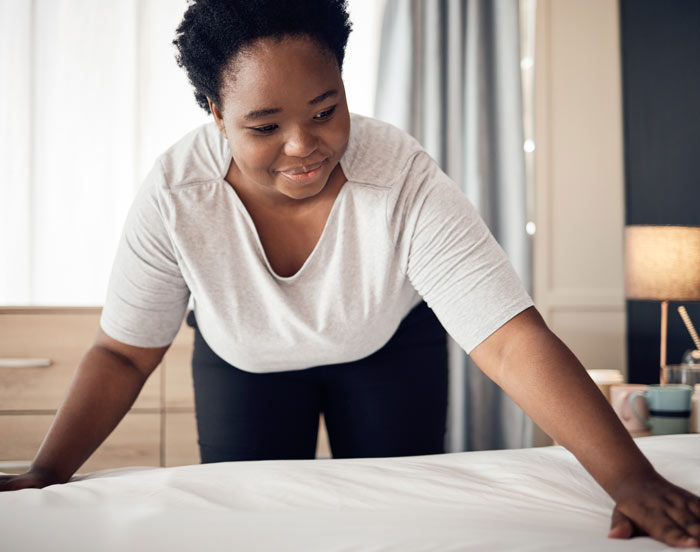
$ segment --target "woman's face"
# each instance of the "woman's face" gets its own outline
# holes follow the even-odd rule
[[[261,39],[235,58],[225,77],[221,92],[222,106],[210,105],[218,127],[227,138],[233,159],[226,179],[236,186],[256,194],[261,193],[270,201],[287,203],[291,200],[311,199],[321,192],[346,149],[349,135],[350,121],[341,74],[334,56],[308,37],[287,37],[283,39]]]

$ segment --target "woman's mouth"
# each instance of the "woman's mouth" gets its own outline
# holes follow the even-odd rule
[[[279,171],[282,175],[291,180],[297,182],[305,182],[313,180],[321,174],[325,160],[316,163],[290,168],[285,170]]]

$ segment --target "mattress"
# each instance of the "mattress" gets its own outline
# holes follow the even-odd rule
[[[162,468],[123,468],[75,475],[68,484],[0,493],[0,548],[5,552],[51,550],[82,551],[190,551],[207,550],[440,551],[482,550],[650,551],[667,550],[666,546],[645,536],[626,541],[607,539],[613,502],[565,448],[554,446],[515,450],[470,452],[399,458],[237,462]],[[663,476],[700,495],[700,434],[637,438],[637,443]]]

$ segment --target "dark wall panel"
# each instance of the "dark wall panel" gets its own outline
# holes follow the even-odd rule
[[[700,225],[700,0],[620,0],[620,8],[625,156],[625,200],[627,224],[667,224]],[[631,382],[650,383],[658,381],[660,310],[659,303],[628,301],[628,373]],[[669,340],[668,363],[678,363],[684,350],[693,346],[676,310],[677,304],[670,304],[669,309]],[[686,305],[693,321],[700,327],[700,303]]]

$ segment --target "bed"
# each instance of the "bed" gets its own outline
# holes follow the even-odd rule
[[[668,547],[647,537],[626,541],[606,539],[613,501],[601,490],[566,449],[556,446],[532,449],[455,453],[429,456],[371,459],[243,462],[159,468],[123,468],[75,475],[69,484],[0,494],[0,547],[4,552],[51,550],[82,551],[111,551],[280,550],[367,551],[481,550],[658,551]],[[670,480],[700,495],[700,434],[637,438],[637,443],[661,473]]]

